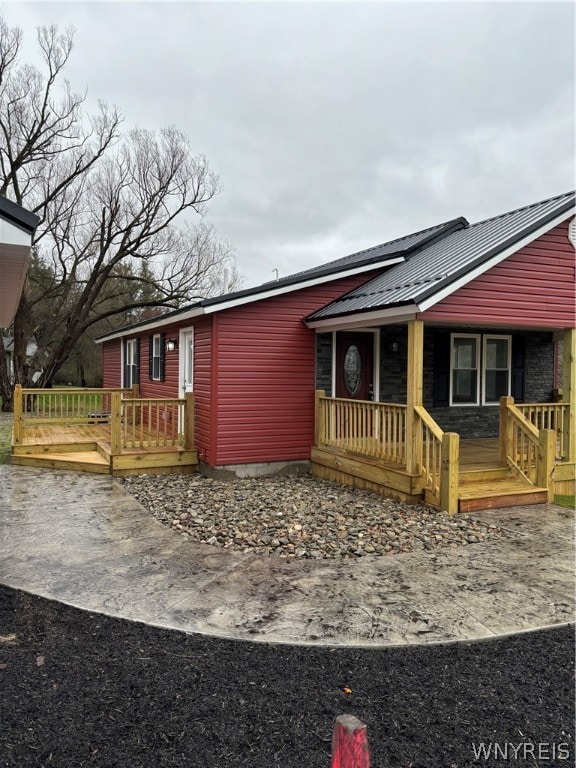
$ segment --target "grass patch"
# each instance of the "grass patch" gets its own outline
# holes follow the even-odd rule
[[[576,495],[555,495],[554,499],[554,503],[560,506],[570,509],[576,509]]]
[[[0,414],[0,464],[6,464],[10,462],[11,448],[12,422],[13,424],[12,414]]]

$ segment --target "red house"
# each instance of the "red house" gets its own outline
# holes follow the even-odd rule
[[[508,482],[530,483],[533,500],[542,500],[542,489],[571,490],[574,472],[575,364],[575,255],[573,243],[575,196],[573,191],[472,225],[462,217],[264,285],[208,299],[99,338],[103,351],[105,388],[139,386],[141,398],[180,397],[193,391],[195,404],[195,440],[201,471],[227,470],[239,475],[255,475],[311,465],[317,474],[411,499],[424,497],[454,510],[454,483],[461,492],[464,479],[441,482],[443,451],[462,461],[466,452],[453,441],[491,440]],[[554,455],[543,462],[545,440]],[[478,482],[495,480],[477,475]]]

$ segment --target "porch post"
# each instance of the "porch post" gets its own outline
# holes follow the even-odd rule
[[[422,462],[422,432],[413,406],[423,405],[423,320],[409,320],[408,326],[407,391],[406,434],[406,472],[416,474]]]
[[[459,470],[459,448],[460,438],[458,433],[444,433],[442,441],[441,452],[440,497],[440,509],[451,515],[456,514],[458,510]]]
[[[562,401],[569,404],[568,418],[564,422],[564,432],[563,437],[565,449],[565,454],[564,459],[568,461],[576,461],[576,426],[576,328],[567,328],[564,330],[563,349],[563,394]]]
[[[324,432],[322,428],[323,424],[322,425],[321,410],[322,408],[321,399],[326,397],[326,393],[325,390],[316,390],[315,395],[315,412],[314,435],[314,447],[319,447],[325,440]]]
[[[111,399],[111,455],[121,455],[121,433],[122,429],[121,424],[121,414],[122,406],[121,399],[122,397],[120,392],[112,392]]]
[[[194,393],[189,392],[185,394],[185,433],[184,437],[185,441],[185,450],[194,450],[195,444],[195,402]]]
[[[508,433],[511,427],[508,416],[508,406],[514,404],[514,398],[509,396],[503,396],[500,398],[499,427],[499,438],[500,460],[500,464],[505,467],[508,466],[509,445],[511,444],[511,435]]]
[[[540,430],[537,460],[537,469],[536,484],[541,488],[546,488],[548,492],[547,500],[550,504],[554,499],[554,486],[553,475],[555,463],[556,443],[556,434],[554,430],[548,429]]]
[[[23,426],[22,421],[23,417],[22,413],[23,409],[23,402],[22,387],[20,384],[16,384],[14,389],[13,400],[13,445],[19,445],[22,443],[23,431]]]

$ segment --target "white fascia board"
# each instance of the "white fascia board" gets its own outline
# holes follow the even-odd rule
[[[246,304],[279,296],[288,293],[301,290],[319,285],[339,279],[360,274],[374,270],[395,265],[405,261],[404,257],[400,256],[365,265],[359,268],[353,268],[344,271],[306,280],[302,282],[285,285],[260,293],[237,298],[231,301],[224,301],[220,303],[211,305],[204,308],[206,314],[210,314]]]
[[[18,245],[30,247],[32,242],[32,236],[30,232],[14,223],[5,219],[0,216],[0,243],[3,243],[7,245]]]
[[[548,232],[574,215],[574,209],[560,215],[550,222],[503,251],[497,254],[488,261],[483,263],[457,280],[426,299],[422,300],[419,304],[419,311],[424,312],[443,300],[462,287],[466,285],[513,254]]]
[[[173,316],[164,318],[160,317],[145,324],[132,328],[127,329],[112,333],[94,341],[98,344],[128,336],[134,336],[150,330],[175,324],[187,320],[193,319],[205,315],[204,308],[198,307]]]
[[[406,322],[411,319],[415,319],[416,315],[419,310],[416,305],[412,304],[402,307],[394,307],[362,313],[358,313],[345,316],[335,317],[306,322],[309,327],[315,329],[320,332],[327,332],[348,329],[365,328],[371,326],[376,326],[392,324],[397,322],[402,323]]]
[[[365,273],[377,269],[395,265],[404,261],[404,257],[399,256],[340,272],[331,274],[297,283],[282,286],[257,294],[251,294],[229,301],[224,301],[207,306],[198,307],[172,316],[164,320],[160,318],[132,329],[116,332],[105,337],[98,339],[95,343],[102,343],[129,335],[138,334],[147,330],[173,324],[222,311],[247,304],[275,297],[283,294],[308,288],[338,279]]]

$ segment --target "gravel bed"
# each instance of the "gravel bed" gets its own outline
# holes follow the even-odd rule
[[[198,475],[137,475],[119,479],[126,489],[159,521],[191,540],[231,550],[290,558],[331,559],[354,559],[369,555],[391,555],[440,547],[452,548],[501,538],[509,534],[500,527],[482,522],[464,514],[451,517],[432,508],[409,505],[306,475],[218,481]]]

